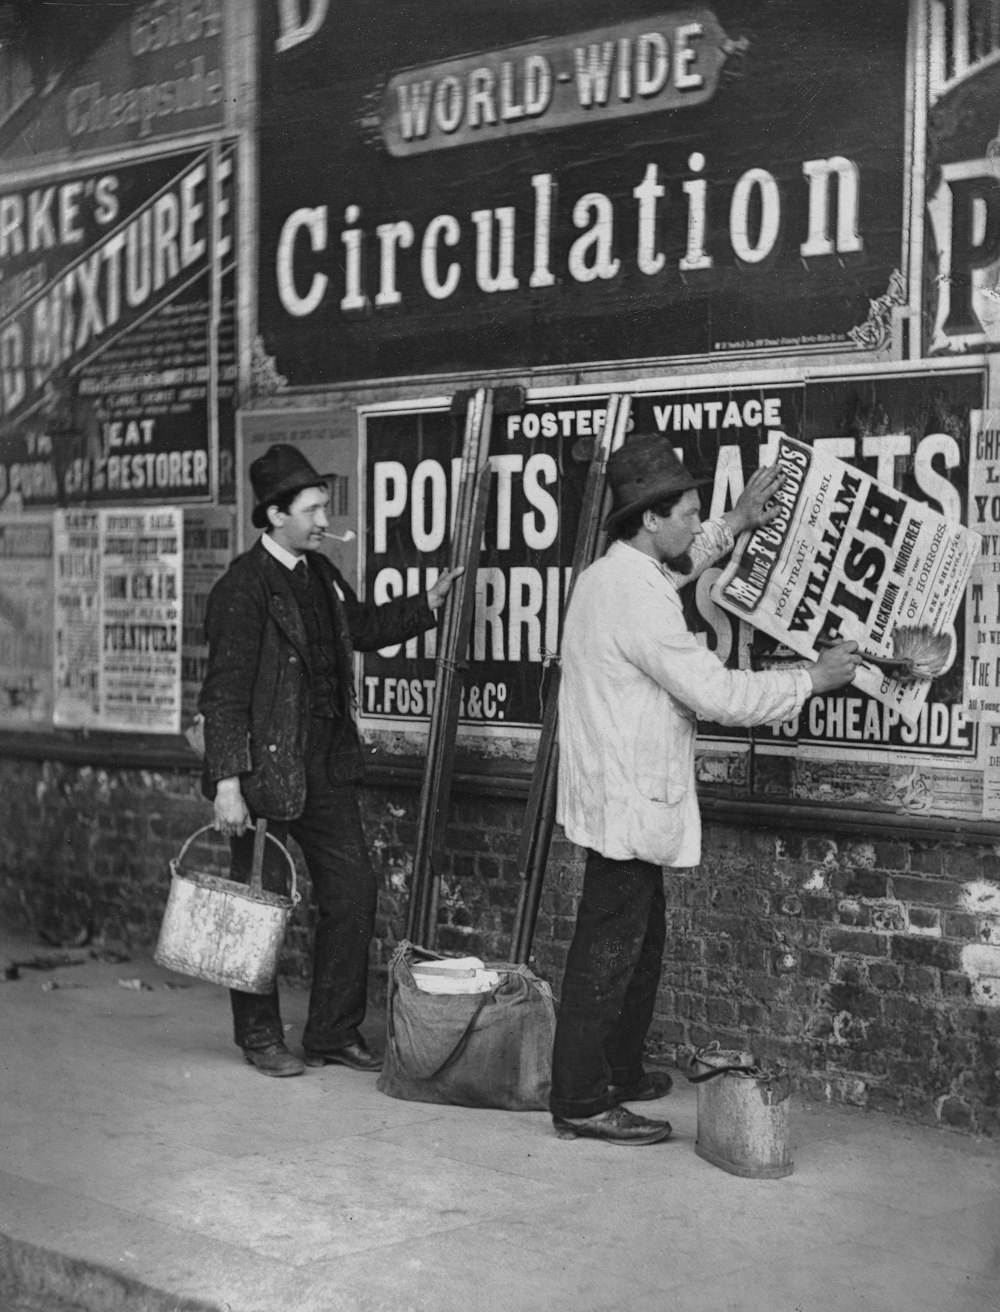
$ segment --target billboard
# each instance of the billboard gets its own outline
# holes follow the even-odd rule
[[[309,5],[265,6],[261,37],[261,178],[259,323],[269,353],[292,385],[449,372],[766,351],[772,354],[882,344],[867,324],[873,301],[901,299],[907,5],[904,0],[820,6],[800,0],[722,0],[711,7],[670,8],[645,0],[511,3],[490,11],[453,0],[435,6],[434,21],[416,0],[337,6],[314,0]]]
[[[984,438],[981,420],[983,377],[977,370],[938,375],[864,375],[767,383],[702,380],[683,389],[633,393],[631,427],[663,434],[699,480],[704,478],[703,516],[720,516],[735,503],[755,468],[775,461],[788,442],[809,453],[819,470],[829,464],[890,501],[908,506],[916,531],[887,553],[893,570],[945,521],[965,548],[971,527],[989,508],[982,490],[996,464],[983,467]],[[473,621],[461,718],[466,731],[488,738],[500,752],[507,741],[530,740],[542,717],[548,674],[558,657],[564,604],[589,457],[605,414],[606,393],[554,394],[494,420],[490,454],[494,473],[485,533],[476,571]],[[810,698],[796,720],[751,730],[699,723],[700,778],[738,791],[863,800],[874,807],[982,816],[985,745],[973,692],[985,693],[980,642],[1000,619],[993,595],[976,572],[969,588],[975,624],[970,631],[960,596],[946,597],[956,647],[944,673],[923,688],[919,706],[887,705],[860,685]],[[361,457],[365,485],[360,564],[364,594],[378,601],[427,589],[447,563],[463,427],[444,405],[406,410],[398,406],[364,414]],[[434,692],[436,635],[432,632],[358,659],[358,709],[365,729],[393,737],[426,724]],[[716,603],[711,592],[724,575],[721,560],[684,591],[688,621],[704,643],[731,668],[770,668],[795,656],[785,645]]]
[[[65,173],[0,194],[0,507],[12,510],[101,502],[178,502],[207,499],[211,492],[212,379],[211,372],[213,226],[218,232],[219,299],[217,388],[220,448],[228,453],[221,481],[232,483],[235,352],[233,193],[234,152],[204,149],[164,155],[114,168]],[[211,180],[217,170],[218,200],[213,203]]]
[[[15,24],[12,35],[0,48],[0,158],[9,165],[32,167],[53,160],[154,142],[224,125],[228,98],[225,53],[226,0],[135,0],[127,5],[24,5],[20,16],[5,15],[6,24]]]
[[[530,406],[522,413],[495,419],[491,453],[493,477],[484,541],[475,579],[475,615],[461,715],[466,721],[502,724],[511,729],[541,722],[543,673],[558,650],[561,617],[588,463],[606,403],[599,399],[589,402]],[[368,416],[365,427],[366,497],[364,570],[368,595],[377,602],[426,591],[448,565],[452,515],[457,502],[461,462],[463,419],[447,411]],[[429,715],[435,674],[436,630],[364,658],[359,688],[359,711],[375,720],[418,720]]]

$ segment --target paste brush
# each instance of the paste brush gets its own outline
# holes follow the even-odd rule
[[[936,633],[928,626],[896,626],[892,632],[893,655],[888,657],[861,651],[865,662],[894,675],[898,678],[931,679],[938,677],[948,669],[952,652],[952,641],[948,632]],[[833,642],[822,640],[817,645],[823,647],[833,646]]]

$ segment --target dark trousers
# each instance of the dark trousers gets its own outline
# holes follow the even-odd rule
[[[326,770],[334,721],[314,720],[307,760],[307,793],[304,813],[292,822],[269,821],[267,831],[283,842],[289,834],[301,848],[311,878],[317,909],[311,991],[303,1047],[318,1052],[331,1051],[357,1040],[366,1008],[369,943],[374,933],[377,887],[361,823],[358,795],[354,785],[331,785]],[[285,1039],[276,988],[264,996],[231,990],[235,1043],[244,1048],[259,1048]],[[271,891],[286,892],[289,874],[287,861],[274,844],[267,841],[262,884]],[[254,834],[231,838],[232,878],[248,882],[252,864]]]
[[[609,1084],[626,1087],[643,1076],[642,1048],[653,1014],[665,940],[665,905],[662,868],[642,860],[614,861],[588,849],[582,895],[562,986],[553,1054],[551,1112],[562,1117],[581,1118],[596,1115],[615,1106],[618,1100],[609,1090]]]

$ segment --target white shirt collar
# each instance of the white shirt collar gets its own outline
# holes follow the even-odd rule
[[[261,542],[265,550],[290,571],[294,570],[300,559],[305,559],[301,556],[296,556],[274,540],[268,533],[263,533]]]
[[[624,551],[630,552],[634,556],[640,556],[646,563],[638,567],[654,570],[663,576],[676,587],[687,577],[671,569],[669,565],[660,562],[646,552],[642,552],[629,541],[617,538],[608,548],[609,553],[620,554]]]

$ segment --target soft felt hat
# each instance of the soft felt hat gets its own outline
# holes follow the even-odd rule
[[[288,494],[310,487],[324,485],[332,474],[319,474],[309,461],[293,446],[280,444],[272,446],[251,464],[249,471],[250,479],[257,502],[251,515],[251,521],[255,528],[263,529],[268,526],[267,507]]]
[[[633,512],[648,508],[665,498],[703,485],[711,480],[696,480],[676,455],[668,439],[661,434],[633,434],[609,459],[607,469],[608,479],[613,495],[613,510],[606,516],[605,527],[611,527]]]

